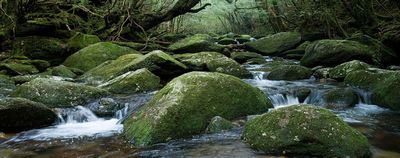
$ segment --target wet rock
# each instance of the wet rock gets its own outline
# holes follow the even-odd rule
[[[324,96],[325,106],[330,109],[341,109],[355,106],[359,101],[359,98],[356,92],[350,88],[337,88],[335,89],[329,90]]]
[[[398,90],[400,87],[400,72],[396,71],[381,70],[363,70],[351,72],[349,75],[347,75],[344,81],[349,85],[359,87],[368,90],[372,92],[372,103],[381,106],[387,107],[396,110],[400,110],[400,91]]]
[[[328,110],[310,105],[295,105],[289,107],[279,108],[254,119],[248,122],[245,126],[242,138],[254,149],[263,151],[268,154],[299,155],[310,155],[318,157],[370,157],[371,153],[369,149],[368,139],[359,132],[348,125],[334,114]]]
[[[374,40],[369,41],[368,45],[356,41],[350,40],[321,40],[311,43],[307,48],[305,54],[301,60],[301,64],[308,67],[312,67],[321,65],[324,66],[336,66],[342,63],[354,60],[360,60],[364,62],[371,63],[377,65],[384,65],[392,62],[388,60],[396,59],[398,57],[393,57],[391,52],[387,50],[384,46],[378,43]]]
[[[231,58],[239,63],[244,63],[252,59],[255,59],[264,60],[263,56],[257,53],[249,52],[234,52],[231,54]]]
[[[242,67],[241,66],[240,64],[233,60],[219,53],[215,52],[199,52],[201,53],[187,54],[183,54],[175,55],[174,57],[189,67],[190,69],[198,71],[205,71],[218,72],[231,75],[242,78],[248,78],[252,77],[251,73],[246,69]]]
[[[332,68],[325,68],[321,66],[321,67],[318,68],[314,71],[313,76],[314,76],[319,79],[325,79],[329,78],[329,73]]]
[[[84,85],[70,82],[53,80],[51,79],[37,78],[32,80],[17,87],[17,89],[10,96],[17,97],[26,98],[34,101],[43,103],[52,108],[59,107],[70,107],[79,105],[83,105],[91,101],[102,97],[108,95],[108,92],[99,88]]]
[[[80,33],[76,33],[74,36],[69,39],[67,43],[67,47],[69,52],[75,52],[80,50],[92,44],[93,44],[97,43],[101,41],[100,38],[95,35],[91,35]]]
[[[235,126],[232,122],[223,118],[219,116],[215,116],[217,117],[212,118],[208,126],[207,127],[206,131],[209,133],[218,133],[229,130],[233,129]]]
[[[12,61],[7,61],[0,63],[0,70],[4,70],[7,74],[12,75],[21,75],[34,74],[39,73],[39,71],[35,66],[28,62],[26,62],[19,60],[14,60]]]
[[[14,132],[36,128],[45,127],[53,124],[57,120],[57,115],[43,104],[31,101],[27,99],[19,98],[5,98],[0,100],[0,129],[5,132]]]
[[[272,35],[256,40],[258,41],[249,42],[245,43],[248,50],[261,53],[263,55],[275,55],[277,54],[296,47],[301,41],[301,34],[296,32],[284,32]]]
[[[288,50],[284,52],[279,56],[281,56],[288,59],[294,59],[299,60],[304,56],[305,52],[305,50],[301,49],[291,49],[293,50]]]
[[[93,44],[80,50],[67,58],[63,64],[64,65],[68,67],[82,69],[80,70],[87,71],[101,64],[106,61],[110,60],[114,60],[123,55],[128,54],[140,54],[140,53],[132,49],[127,47],[123,47],[109,42],[102,42],[94,44]]]
[[[4,97],[10,94],[10,93],[16,89],[16,87],[14,81],[9,77],[4,75],[0,75],[0,98]]]
[[[68,81],[73,82],[73,79],[69,78],[67,78],[59,76],[53,76],[41,73],[42,74],[28,75],[15,76],[11,78],[16,84],[22,84],[33,80],[37,78],[42,78],[54,80],[63,81]]]
[[[348,74],[354,71],[361,70],[366,70],[372,66],[368,64],[357,60],[352,60],[354,61],[347,62],[339,65],[329,70],[329,77],[333,79],[339,80],[343,80]]]
[[[205,34],[198,34],[191,36],[181,40],[169,46],[170,51],[171,51],[175,53],[194,53],[206,51],[221,52],[224,50],[224,47],[215,43],[214,39],[210,36]]]
[[[85,73],[81,78],[82,79],[91,84],[99,85],[130,71],[134,71],[139,69],[146,68],[151,72],[159,77],[164,80],[168,80],[186,72],[187,67],[182,63],[178,61],[171,56],[161,51],[157,50],[144,55],[131,54],[122,56],[117,59],[112,61],[108,61]]]
[[[150,145],[161,142],[165,142],[174,139],[183,138],[203,132],[212,118],[216,116],[220,116],[229,120],[248,115],[261,113],[266,111],[273,106],[271,103],[260,90],[251,86],[238,78],[232,76],[219,73],[201,72],[190,72],[174,79],[156,94],[150,102],[143,107],[138,112],[133,114],[125,122],[123,136],[132,143],[136,145]]]
[[[308,79],[311,77],[312,73],[313,72],[309,69],[305,67],[297,65],[282,65],[273,69],[267,77],[268,79],[273,80],[290,80],[288,81],[295,80]]]
[[[111,80],[99,86],[100,87],[105,89],[109,91],[109,92],[121,94],[133,94],[133,93],[149,91],[155,90],[160,87],[161,87],[160,82],[160,78],[152,73],[148,70],[145,68],[134,71],[131,71],[126,73]]]
[[[298,89],[294,91],[295,96],[298,98],[300,103],[303,103],[311,93],[312,92],[311,89],[307,88],[300,88],[302,89]]]
[[[103,98],[98,101],[91,103],[87,106],[90,110],[94,112],[97,116],[106,117],[113,117],[117,111],[123,108],[123,106],[119,104],[114,99],[110,98]]]
[[[235,38],[237,42],[239,42],[241,44],[248,42],[250,42],[252,38],[250,35],[240,35],[240,36]]]

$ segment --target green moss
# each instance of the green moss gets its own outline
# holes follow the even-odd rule
[[[7,74],[14,75],[19,75],[34,74],[39,73],[39,70],[34,66],[30,64],[26,64],[17,62],[9,62],[5,63],[1,63],[0,66],[0,70],[6,70],[7,72]]]
[[[76,68],[80,69],[84,71],[87,71],[101,64],[106,61],[110,60],[114,60],[123,55],[128,54],[140,54],[140,53],[134,50],[127,47],[118,46],[118,45],[110,43],[111,42],[101,42],[99,43],[93,44],[89,46],[84,48],[76,53],[68,57],[63,64],[64,65],[68,67]]]
[[[32,59],[36,59],[51,60],[55,59],[62,58],[65,56],[66,51],[66,47],[64,43],[60,40],[55,38],[48,37],[30,36],[32,37],[17,38],[17,39],[14,45],[14,50],[18,50],[21,49],[23,53],[23,54]]]
[[[240,64],[233,60],[219,53],[215,52],[199,52],[201,53],[185,54],[181,54],[173,56],[183,63],[188,66],[193,70],[204,71],[218,72],[227,74],[242,78],[247,78],[252,77],[251,73],[240,65]]]
[[[122,56],[116,60],[112,61],[106,62],[84,74],[81,78],[92,84],[96,84],[103,83],[125,73],[130,71],[134,71],[139,69],[146,68],[153,73],[163,79],[167,79],[173,77],[182,73],[186,71],[187,67],[183,64],[176,60],[171,56],[161,51],[154,51],[144,55],[130,55]]]
[[[100,98],[109,95],[107,91],[97,88],[75,83],[63,81],[58,81],[50,79],[38,78],[32,80],[17,87],[17,89],[10,96],[17,97],[26,98],[34,101],[43,103],[51,107],[69,107],[78,105],[82,105],[92,100]]]
[[[75,78],[78,76],[67,67],[63,65],[59,65],[61,66],[54,67],[50,69],[47,71],[48,75],[59,76],[69,78]]]
[[[273,69],[269,74],[267,77],[268,79],[273,80],[295,80],[308,79],[311,77],[312,73],[312,71],[308,68],[302,66],[296,65],[283,65],[273,68]]]
[[[6,96],[12,92],[12,91],[16,89],[16,87],[14,81],[9,77],[4,75],[0,75],[0,98]]]
[[[210,120],[215,116],[220,116],[230,120],[238,117],[265,112],[273,106],[260,90],[249,85],[238,78],[228,75],[218,73],[198,72],[191,72],[176,78],[169,83],[155,95],[153,99],[138,112],[131,115],[124,124],[124,129],[123,136],[136,145],[150,145],[161,142],[165,142],[169,140],[187,137],[203,132],[206,128]]]
[[[97,43],[101,41],[100,38],[95,35],[90,35],[81,33],[77,33],[67,41],[67,46],[70,52],[74,52],[84,48],[92,44],[93,44]]]
[[[233,38],[224,38],[220,40],[219,39],[218,44],[224,45],[237,44],[237,40],[236,42]]]
[[[39,128],[48,126],[54,123],[57,119],[57,115],[51,110],[44,105],[40,103],[34,102],[26,99],[20,98],[5,98],[0,100],[0,129],[4,132],[14,132],[31,129],[35,128]]]
[[[274,55],[296,47],[301,41],[301,34],[296,32],[284,32],[276,34],[265,37],[253,42],[250,42],[246,43],[246,47],[250,50],[253,51],[258,52],[264,55]]]
[[[214,39],[210,36],[205,34],[198,34],[191,36],[181,40],[169,46],[169,50],[176,53],[193,53],[205,51],[209,51],[222,52],[224,48],[224,47],[214,43]]]
[[[345,79],[345,83],[362,88],[366,89],[372,92],[372,103],[381,106],[388,107],[394,110],[400,110],[400,91],[397,90],[400,88],[400,72],[396,71],[377,70],[377,72],[362,70],[360,71],[356,71],[349,74]]]
[[[368,157],[371,155],[367,138],[359,132],[348,125],[334,114],[328,110],[309,105],[295,105],[274,110],[261,116],[255,118],[246,124],[244,130],[242,137],[252,148],[263,151],[270,154],[279,154],[299,156],[300,155],[304,155],[320,157]]]
[[[339,65],[330,70],[329,71],[329,77],[333,79],[342,80],[350,73],[354,71],[361,70],[366,70],[371,67],[369,64],[356,60],[348,62]]]
[[[109,92],[122,94],[129,94],[148,91],[155,90],[160,87],[160,78],[144,68],[145,69],[140,69],[135,71],[131,71],[126,73],[111,80],[101,85],[100,86],[100,87],[105,89],[109,91]]]

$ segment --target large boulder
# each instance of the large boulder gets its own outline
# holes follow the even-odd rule
[[[290,81],[295,80],[308,79],[311,77],[312,73],[311,69],[298,65],[282,65],[274,68],[273,69],[268,75],[267,78],[271,80],[288,80]]]
[[[222,54],[215,52],[202,52],[198,53],[188,54],[183,54],[175,55],[174,57],[186,65],[193,70],[200,71],[207,71],[218,72],[227,74],[235,76],[241,78],[247,78],[252,77],[251,73],[246,69],[242,67],[241,66],[240,64],[233,60],[227,57]]]
[[[251,52],[233,52],[230,57],[239,63],[243,63],[247,62],[252,59],[255,60],[264,60],[263,56],[257,53]]]
[[[50,68],[44,73],[43,74],[55,76],[57,76],[69,78],[76,78],[77,76],[77,74],[76,74],[69,68],[63,65],[61,65],[54,67]]]
[[[78,105],[82,105],[87,103],[91,101],[108,95],[108,92],[99,88],[84,85],[70,82],[53,80],[52,79],[36,78],[31,81],[18,86],[16,90],[10,96],[17,97],[26,98],[34,101],[43,103],[52,108],[59,107],[70,107]]]
[[[392,63],[391,59],[392,60],[397,58],[390,50],[382,45],[379,41],[372,39],[362,41],[359,39],[360,42],[353,40],[322,40],[311,43],[307,48],[305,54],[301,60],[301,64],[308,67],[323,66],[336,66],[342,63],[354,60],[360,60],[364,62],[369,63],[380,66]]]
[[[272,107],[271,103],[263,93],[259,89],[255,88],[236,77],[219,73],[201,72],[190,72],[174,79],[158,92],[151,101],[144,106],[141,110],[129,117],[125,122],[123,136],[132,143],[136,145],[149,145],[174,139],[186,137],[203,132],[212,118],[216,116],[220,116],[229,120],[240,117],[253,114],[257,114],[265,112]]]
[[[177,53],[193,53],[207,51],[222,52],[224,49],[224,47],[215,43],[214,39],[210,36],[205,34],[198,34],[191,36],[181,40],[169,46],[169,48],[172,52]]]
[[[354,71],[361,70],[366,70],[372,66],[364,62],[362,62],[358,60],[352,60],[354,61],[347,62],[339,65],[329,70],[329,77],[333,79],[339,80],[343,80],[348,74]]]
[[[64,61],[63,65],[68,66],[66,67],[76,68],[80,69],[84,71],[87,71],[101,64],[106,61],[110,60],[114,60],[123,55],[128,54],[140,54],[140,53],[130,48],[121,46],[107,42],[101,42],[95,44],[89,45],[89,46],[82,49],[74,54],[70,56]]]
[[[100,87],[105,89],[109,91],[109,92],[121,94],[129,94],[148,91],[155,90],[160,87],[160,78],[149,71],[145,68],[134,71],[131,71],[126,73],[111,80],[99,86]]]
[[[67,47],[69,52],[75,52],[88,46],[102,41],[100,39],[99,37],[95,35],[91,35],[80,33],[76,33],[74,36],[69,39],[67,43]]]
[[[334,114],[328,110],[310,105],[296,105],[288,107],[280,108],[250,120],[245,126],[243,134],[243,138],[252,148],[263,151],[269,154],[280,154],[297,156],[301,155],[305,155],[313,157],[368,157],[371,155],[367,138],[359,132],[348,125]]]
[[[275,55],[277,54],[296,47],[301,41],[301,34],[296,32],[283,32],[276,34],[272,35],[259,39],[256,41],[249,42],[245,43],[247,48],[251,51],[258,52],[262,54],[263,55]]]
[[[165,80],[169,80],[170,79],[186,72],[187,67],[183,64],[175,59],[171,56],[161,51],[157,50],[149,53],[145,55],[141,55],[131,54],[122,56],[116,60],[106,62],[89,71],[80,78],[91,84],[101,84],[130,71],[134,71],[139,69],[146,68],[153,73],[158,76]]]
[[[233,129],[235,126],[232,122],[223,118],[219,116],[214,116],[216,117],[212,118],[209,124],[206,129],[206,132],[211,133],[218,133],[229,130]]]
[[[4,97],[11,93],[12,91],[16,89],[16,87],[14,82],[10,77],[3,75],[0,74],[0,98]]]
[[[378,105],[385,107],[388,107],[395,110],[400,110],[400,91],[398,90],[400,87],[400,71],[374,70],[359,70],[361,71],[356,71],[349,74],[345,79],[345,83],[354,86],[368,90],[372,92],[372,103]]]
[[[27,99],[19,98],[5,98],[0,100],[0,127],[1,131],[6,132],[15,132],[37,128],[45,127],[53,124],[57,119],[57,115],[51,110],[44,105],[40,103],[34,102]]]

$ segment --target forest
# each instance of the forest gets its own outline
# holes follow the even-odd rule
[[[235,157],[239,158],[288,157],[356,157],[391,158],[400,157],[400,67],[400,0],[0,0],[0,158],[65,158],[202,157]]]

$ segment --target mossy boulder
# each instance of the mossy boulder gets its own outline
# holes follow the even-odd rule
[[[175,53],[194,53],[206,51],[222,52],[224,49],[224,47],[215,43],[215,38],[214,40],[211,36],[204,34],[197,34],[183,39],[169,46],[169,50]]]
[[[220,116],[229,120],[236,118],[265,112],[272,107],[271,103],[263,93],[259,89],[255,88],[236,77],[220,73],[200,72],[191,72],[176,78],[169,83],[155,95],[153,99],[148,103],[139,111],[128,118],[125,122],[123,136],[132,143],[136,145],[150,145],[175,139],[187,137],[203,132],[206,128],[213,117]]]
[[[218,133],[229,130],[233,129],[235,126],[232,122],[223,118],[219,116],[215,116],[217,117],[212,118],[208,126],[207,127],[206,131],[209,133]]]
[[[246,46],[248,50],[260,53],[263,55],[274,55],[296,47],[301,41],[301,34],[296,32],[281,32],[283,33],[279,33],[262,38],[255,41],[245,43]]]
[[[237,42],[239,42],[241,44],[248,42],[249,42],[254,38],[252,36],[248,35],[240,35],[240,36],[235,38]]]
[[[53,124],[57,119],[57,115],[43,104],[31,101],[27,99],[19,98],[5,98],[0,100],[0,129],[4,132],[15,132],[37,128],[45,127]]]
[[[17,97],[26,98],[31,100],[45,104],[49,107],[53,108],[58,107],[70,107],[78,105],[83,105],[91,101],[108,95],[108,92],[99,88],[84,85],[70,82],[53,80],[51,79],[37,78],[32,80],[17,87],[17,89],[10,96]]]
[[[134,71],[131,71],[126,73],[111,80],[99,86],[100,87],[105,89],[109,91],[109,92],[121,94],[129,94],[148,91],[155,90],[161,86],[160,83],[160,78],[152,73],[148,70],[145,68]]]
[[[91,35],[80,33],[76,33],[74,36],[69,39],[67,43],[67,47],[69,52],[75,52],[88,46],[96,43],[101,42],[100,38],[95,35]]]
[[[400,91],[397,90],[400,88],[400,71],[377,70],[373,71],[367,70],[361,70],[359,71],[355,71],[346,76],[345,81],[347,84],[368,90],[372,92],[372,103],[381,106],[390,108],[396,110],[400,110]]]
[[[124,105],[118,103],[118,102],[111,98],[101,98],[100,100],[93,102],[86,106],[89,109],[98,116],[103,117],[114,117],[116,112],[124,108]]]
[[[237,44],[237,41],[235,39],[231,38],[224,38],[220,40],[219,39],[218,44],[225,45]]]
[[[371,155],[367,138],[359,132],[348,125],[334,114],[328,110],[310,105],[295,105],[288,107],[280,108],[250,120],[245,126],[242,138],[254,149],[263,151],[268,154],[281,154],[291,156],[301,156],[299,155],[315,157],[370,157]]]
[[[288,81],[295,80],[308,79],[311,77],[312,73],[311,69],[298,65],[283,65],[275,67],[269,74],[268,73],[267,79],[274,80],[290,80]]]
[[[122,56],[116,60],[106,62],[91,70],[86,73],[80,78],[91,84],[100,84],[110,80],[116,77],[126,73],[130,71],[134,71],[139,69],[146,68],[151,72],[158,76],[164,80],[168,80],[180,75],[186,72],[187,67],[182,63],[178,61],[171,56],[161,51],[157,50],[149,53],[145,55],[128,55]]]
[[[362,62],[358,60],[352,60],[354,61],[347,62],[339,65],[329,70],[329,77],[333,79],[339,80],[343,80],[348,74],[354,71],[361,70],[366,70],[372,66],[364,62]]]
[[[4,97],[11,93],[12,91],[16,89],[15,82],[9,77],[4,75],[0,75],[0,98]]]
[[[47,70],[44,74],[55,76],[57,76],[69,78],[76,78],[77,76],[71,69],[63,65],[59,65],[59,66],[54,67]]]
[[[241,78],[248,78],[252,77],[251,73],[240,65],[240,64],[222,54],[215,52],[202,52],[198,53],[188,54],[183,54],[175,55],[174,57],[178,60],[186,65],[193,70],[200,71],[205,71],[218,72],[235,76]]]
[[[39,70],[33,65],[28,63],[14,62],[7,62],[5,63],[0,63],[0,70],[4,70],[7,74],[12,75],[21,75],[34,74],[39,73]]]
[[[140,54],[140,53],[130,48],[121,46],[107,42],[102,42],[94,44],[93,44],[86,47],[75,53],[67,58],[63,64],[64,65],[68,67],[82,69],[80,70],[87,71],[101,64],[106,61],[110,60],[114,60],[123,55],[128,54]]]
[[[380,66],[392,63],[391,59],[392,60],[397,58],[393,53],[376,40],[372,39],[360,42],[353,40],[324,40],[316,41],[310,44],[307,48],[305,54],[301,60],[301,64],[308,67],[320,66],[336,66],[342,63],[354,60],[359,60],[368,63]]]
[[[257,53],[251,52],[234,52],[232,53],[231,54],[231,58],[239,63],[244,63],[252,59],[257,59],[264,60],[263,56]]]
[[[66,55],[66,46],[60,39],[48,37],[32,36],[29,37],[17,38],[17,39],[14,45],[14,50],[20,50],[24,53],[23,54],[32,59],[39,59],[51,61],[56,61],[63,60]]]
[[[359,99],[359,98],[356,92],[350,88],[337,88],[335,89],[329,90],[324,96],[325,106],[328,108],[337,109],[341,109],[355,106],[358,103]]]

